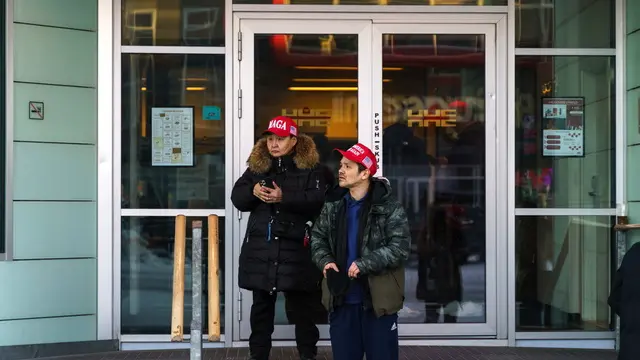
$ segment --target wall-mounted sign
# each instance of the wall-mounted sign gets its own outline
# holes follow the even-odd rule
[[[29,119],[36,120],[44,120],[44,102],[30,101],[29,102]]]
[[[556,157],[584,157],[584,97],[544,97],[542,100],[542,133],[543,139],[542,144],[543,152],[543,156]]]
[[[221,110],[219,106],[203,106],[203,120],[212,121],[217,121],[221,120]]]
[[[173,166],[177,167],[194,165],[194,107],[153,107],[151,110],[152,134],[152,166]]]

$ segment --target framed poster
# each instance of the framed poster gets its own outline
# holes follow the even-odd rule
[[[151,150],[152,166],[189,167],[194,166],[194,161],[195,157],[194,153],[195,137],[194,107],[151,107],[151,114],[152,142]]]
[[[584,157],[584,137],[585,133],[584,112],[584,97],[542,97],[542,142],[543,156],[548,157]]]

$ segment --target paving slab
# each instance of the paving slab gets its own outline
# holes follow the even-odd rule
[[[400,360],[516,360],[616,360],[616,351],[606,350],[549,349],[533,348],[479,347],[449,347],[427,346],[402,346],[400,353]],[[51,358],[57,360],[146,360],[150,359],[159,360],[189,360],[189,350],[158,350],[156,351],[124,351]],[[217,348],[217,349],[203,349],[202,360],[225,360],[248,359],[248,348]],[[286,347],[272,348],[271,360],[299,360],[295,348]],[[321,347],[316,360],[332,360],[331,347]]]

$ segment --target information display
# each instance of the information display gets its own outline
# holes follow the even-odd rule
[[[584,157],[584,98],[578,97],[567,97],[563,98],[555,97],[549,97],[547,98],[542,98],[542,133],[543,139],[542,143],[543,151],[543,156],[556,157]]]
[[[190,166],[194,166],[194,107],[152,107],[151,112],[152,136],[152,166],[174,166],[179,167]]]

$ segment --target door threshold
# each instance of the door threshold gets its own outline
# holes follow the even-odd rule
[[[473,346],[496,347],[504,347],[508,346],[508,340],[484,339],[407,339],[399,339],[400,346]],[[295,341],[291,340],[292,341],[273,341],[273,347],[295,347],[296,345]],[[248,341],[234,341],[232,344],[233,347],[248,347]],[[318,342],[318,346],[329,346],[331,345],[329,340],[322,340]]]

